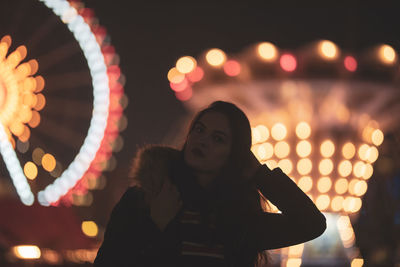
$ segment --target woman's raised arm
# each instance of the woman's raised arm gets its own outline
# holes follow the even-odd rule
[[[259,251],[269,249],[279,248],[293,245],[305,242],[320,236],[326,229],[326,221],[325,217],[305,193],[285,174],[278,168],[271,171],[266,165],[261,165],[251,179],[258,190],[272,203],[282,212],[276,213],[261,212],[253,214],[249,217],[247,225],[246,233],[250,238],[251,242]]]

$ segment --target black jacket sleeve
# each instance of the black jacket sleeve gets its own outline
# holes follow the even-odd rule
[[[257,247],[255,248],[259,251],[284,247],[306,242],[319,236],[326,230],[326,220],[324,216],[305,193],[285,174],[278,168],[271,171],[266,165],[262,165],[252,178],[253,182],[257,189],[272,203],[282,212],[280,213],[257,212],[250,216],[246,231],[252,241],[250,242]]]
[[[98,251],[94,264],[95,267],[106,266],[144,266],[145,262],[152,245],[155,243],[160,234],[160,231],[151,219],[148,209],[145,204],[142,192],[136,188],[129,188],[124,194],[119,202],[117,203],[112,212],[104,235],[104,240]]]

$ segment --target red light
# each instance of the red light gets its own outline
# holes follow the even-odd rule
[[[196,67],[193,71],[187,74],[186,73],[186,77],[190,80],[189,81],[193,82],[197,82],[201,80],[202,79],[204,75],[204,71],[200,67]]]
[[[239,62],[238,62],[234,60],[228,60],[224,65],[224,67],[223,68],[225,73],[229,76],[235,76],[239,75],[241,70],[241,66],[240,66]]]
[[[192,96],[193,92],[192,93],[192,88],[190,87],[188,87],[184,90],[179,92],[175,92],[176,98],[181,101],[185,101],[189,100]]]
[[[355,58],[351,56],[346,56],[344,60],[344,64],[345,68],[349,71],[352,72],[356,71],[357,67],[357,62]]]
[[[292,72],[296,69],[297,65],[297,61],[295,57],[291,54],[283,54],[280,58],[280,65],[283,70],[288,72]]]
[[[174,83],[170,82],[170,85],[171,89],[175,91],[176,92],[180,92],[186,89],[188,85],[188,82],[186,78],[181,82],[179,83]]]

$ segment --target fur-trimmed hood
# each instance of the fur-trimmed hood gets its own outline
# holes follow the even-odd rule
[[[170,174],[173,163],[179,159],[181,152],[175,148],[159,145],[148,145],[138,150],[133,162],[129,177],[131,177],[132,181],[131,185],[140,187],[147,193],[156,194],[160,191],[164,181]]]

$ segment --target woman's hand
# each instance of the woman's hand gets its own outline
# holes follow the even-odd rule
[[[165,179],[159,194],[153,197],[150,201],[150,215],[152,219],[161,231],[163,231],[167,225],[176,215],[182,206],[182,202],[180,198],[180,195],[176,187],[170,182],[168,178]]]
[[[245,179],[247,180],[251,178],[256,172],[261,165],[262,165],[255,156],[251,150],[249,150],[249,156],[248,154],[249,160],[247,166],[244,170],[244,172],[243,174]]]

